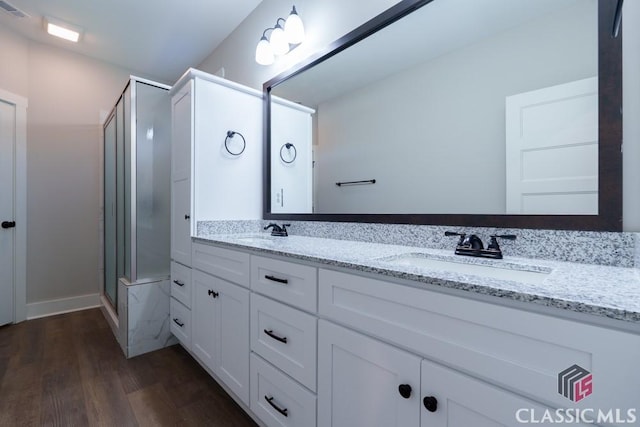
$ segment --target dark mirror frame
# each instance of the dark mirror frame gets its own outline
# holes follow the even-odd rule
[[[617,0],[598,0],[598,73],[599,95],[599,166],[598,215],[524,215],[420,214],[275,214],[271,213],[270,106],[272,88],[335,55],[434,0],[404,0],[332,43],[324,50],[308,58],[287,71],[264,83],[264,138],[266,145],[264,156],[263,219],[276,220],[382,223],[519,228],[607,231],[622,231],[622,38],[620,30],[617,37],[612,37],[617,4]]]

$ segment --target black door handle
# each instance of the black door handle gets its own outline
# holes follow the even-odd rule
[[[406,399],[409,399],[411,395],[412,389],[412,387],[408,384],[403,384],[399,385],[398,390],[401,396]]]
[[[16,226],[16,225],[15,221],[4,221],[1,223],[1,227],[4,229],[12,228]]]
[[[437,399],[433,396],[427,396],[423,398],[423,403],[426,409],[430,412],[435,412],[437,409],[438,404]]]

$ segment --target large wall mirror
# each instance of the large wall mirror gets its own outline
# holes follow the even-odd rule
[[[264,84],[267,150],[265,189],[265,219],[346,221],[620,231],[622,226],[622,169],[621,146],[622,123],[621,36],[614,37],[617,5],[616,0],[405,0],[341,39],[320,54]]]

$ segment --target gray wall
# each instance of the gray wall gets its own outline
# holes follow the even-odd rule
[[[379,0],[368,2],[345,2],[337,0],[316,1],[308,0],[296,3],[300,15],[304,22],[307,33],[307,41],[286,57],[267,67],[256,64],[254,60],[255,47],[264,28],[273,25],[274,18],[278,16],[286,17],[290,9],[290,4],[280,0],[269,0],[261,3],[254,11],[198,68],[213,73],[224,67],[226,73],[224,77],[261,90],[261,84],[289,68],[292,64],[338,38],[397,2],[393,0]],[[640,2],[627,1],[624,5],[624,22],[623,29],[624,47],[624,110],[626,119],[624,125],[624,230],[629,231],[640,231],[640,155],[640,121],[633,118],[640,117],[640,81],[637,77],[640,73]]]
[[[126,70],[80,55],[31,41],[0,28],[0,85],[4,89],[28,98],[27,123],[27,230],[27,303],[99,293],[99,256],[100,238],[99,225],[102,164],[101,157],[102,129],[100,117],[109,110],[124,86],[129,74]]]

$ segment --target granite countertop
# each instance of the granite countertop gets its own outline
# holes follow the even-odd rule
[[[247,249],[268,254],[278,255],[371,273],[423,283],[557,308],[640,324],[640,269],[626,268],[505,256],[504,260],[496,260],[457,256],[451,251],[415,247],[300,236],[273,237],[266,233],[202,234],[195,241],[219,244],[230,248]],[[438,261],[455,262],[455,271],[437,266]],[[485,271],[477,272],[478,266],[486,266]],[[513,275],[520,276],[516,281],[512,279]]]

